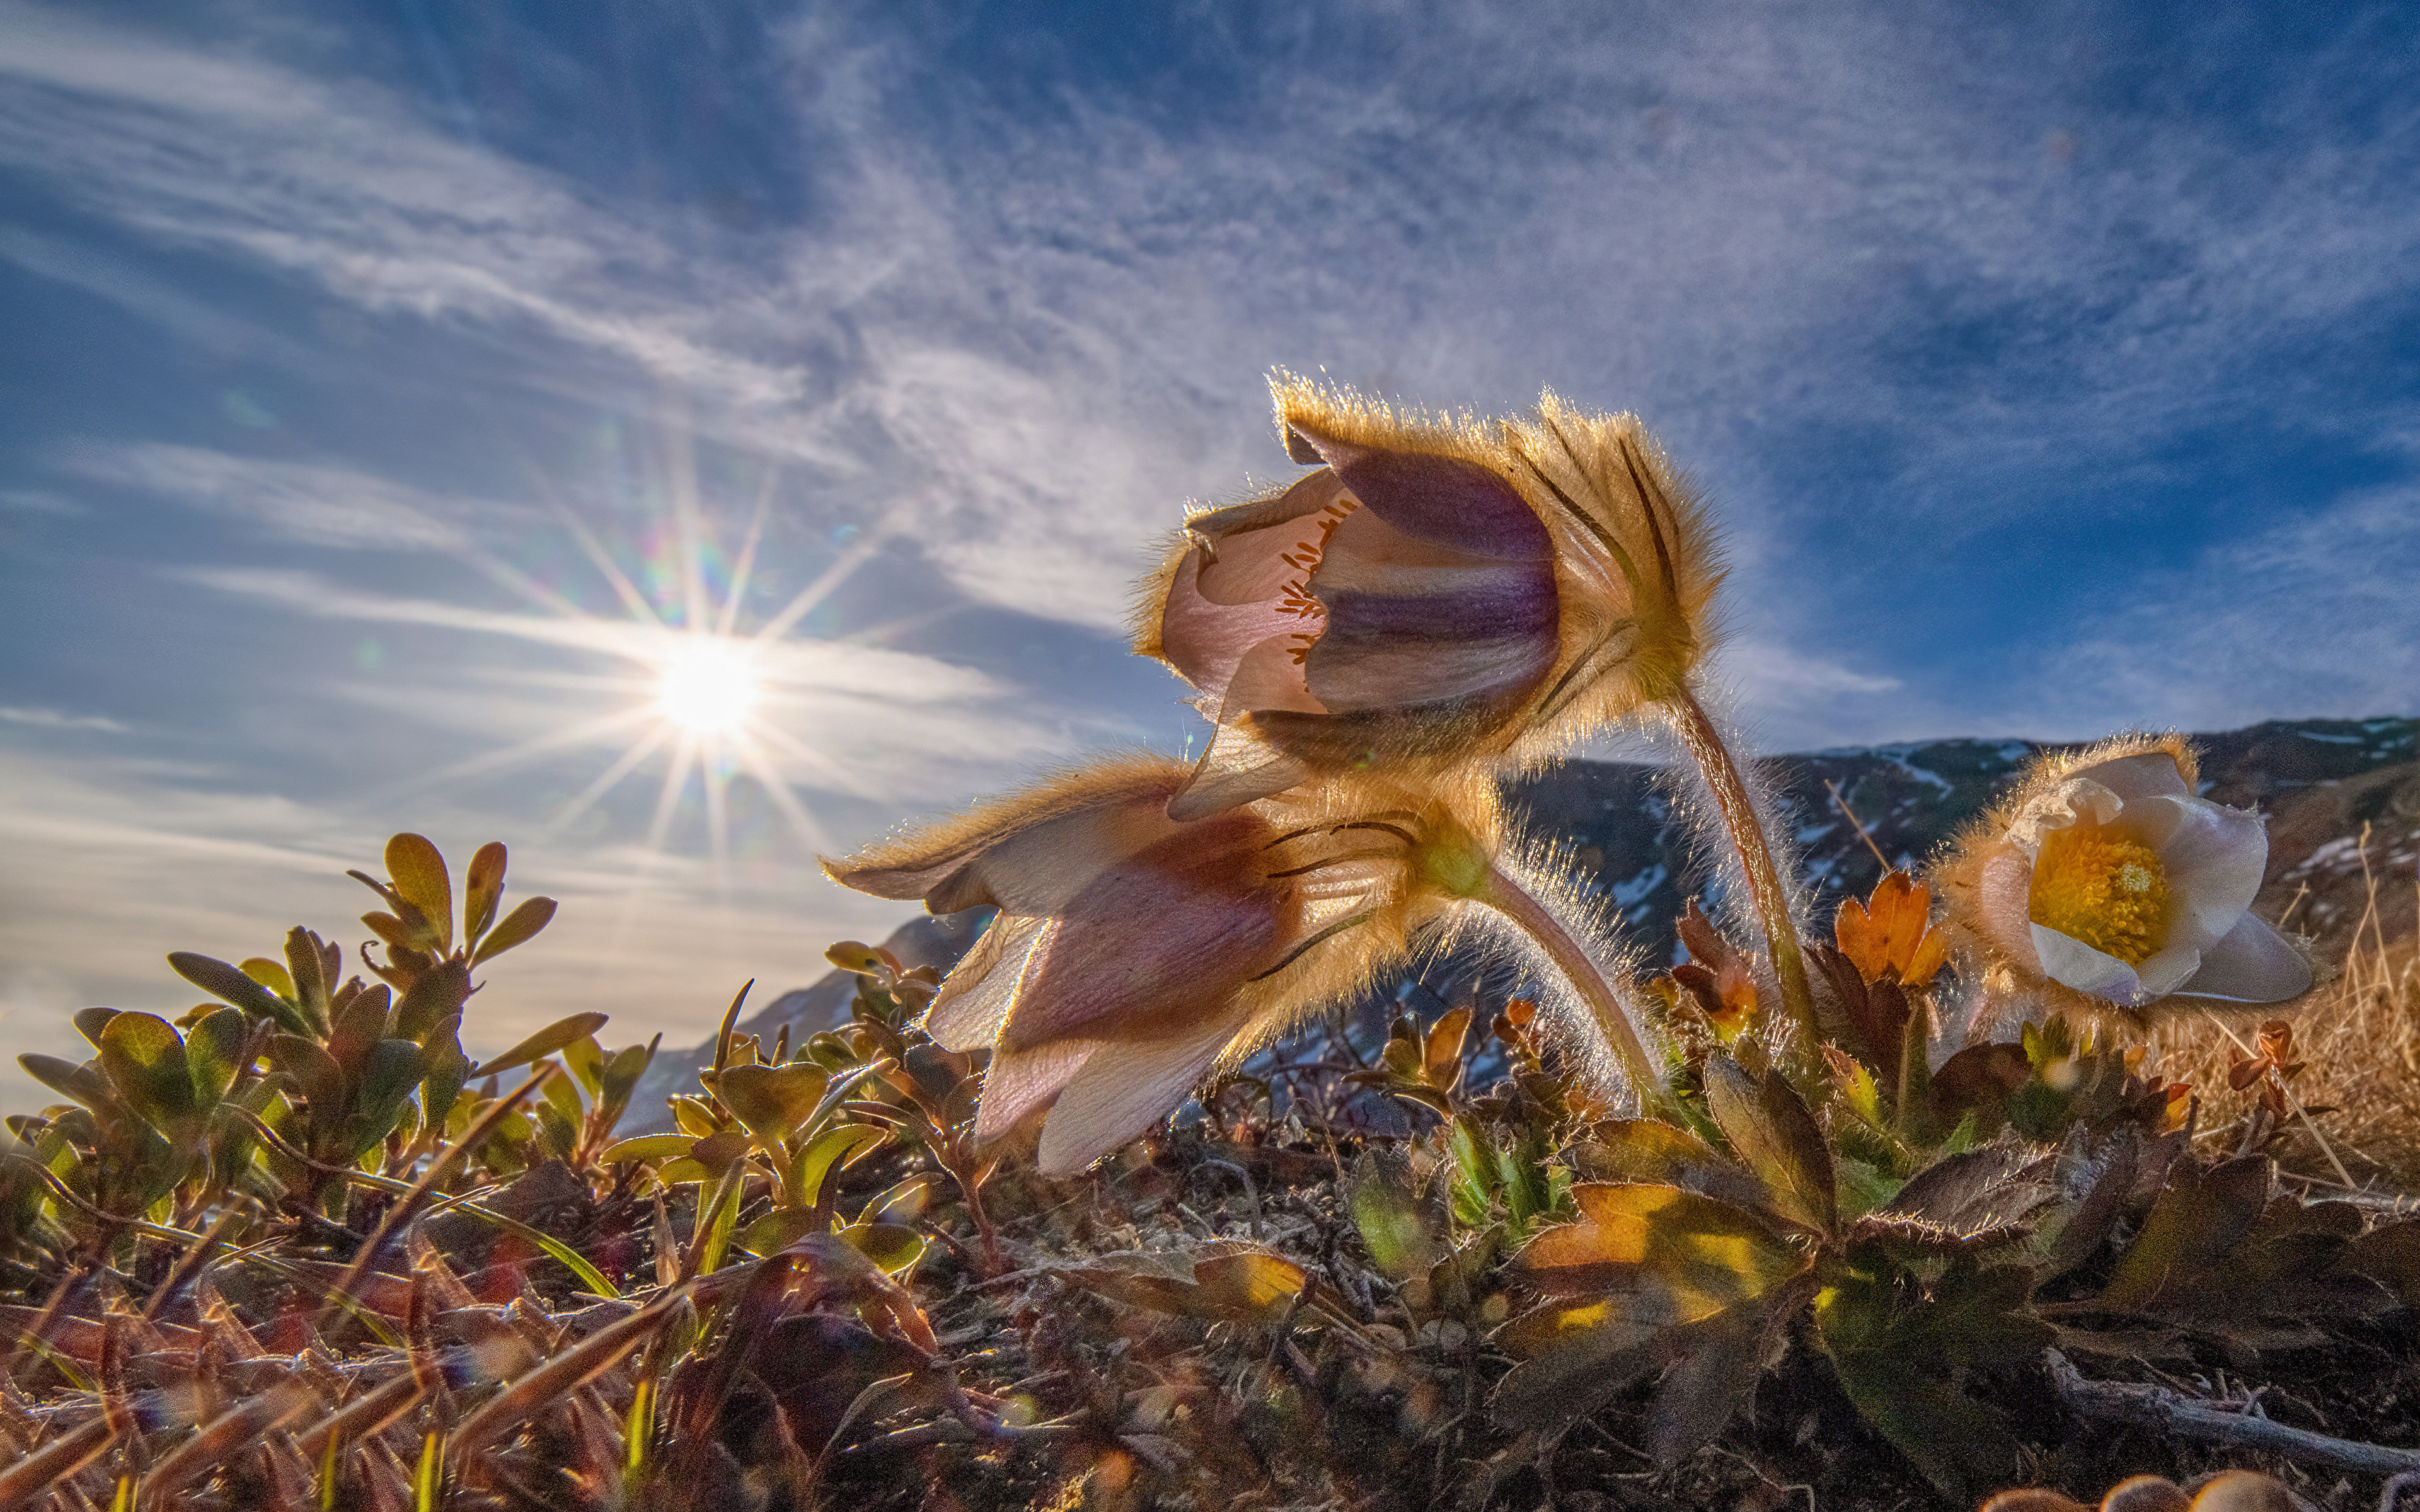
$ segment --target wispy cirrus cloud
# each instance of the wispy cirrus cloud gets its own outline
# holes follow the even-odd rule
[[[2186,569],[2150,579],[2094,632],[2052,651],[2024,691],[2030,703],[2013,717],[2047,736],[2088,734],[2123,726],[2225,729],[2275,717],[2379,714],[2409,710],[2420,683],[2420,610],[2412,586],[2420,580],[2420,489],[2406,486],[2361,492],[2310,517],[2284,522],[2244,539],[2207,548]]]

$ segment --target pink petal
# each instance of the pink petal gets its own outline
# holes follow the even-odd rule
[[[1994,945],[2009,954],[2021,968],[2040,973],[2043,966],[2035,947],[2029,908],[2034,860],[2014,844],[2002,843],[1985,863],[1979,880],[1978,904],[1980,920]]]
[[[1044,1127],[1038,1156],[1039,1167],[1045,1175],[1070,1175],[1143,1134],[1185,1100],[1242,1026],[1240,1016],[1210,1015],[1180,1033],[1167,1038],[1100,1043],[1063,1088]]]
[[[2124,1006],[2135,1006],[2151,996],[2134,967],[2067,935],[2037,924],[2030,926],[2032,943],[2046,977],[2076,991]]]
[[[1002,1044],[1022,1048],[1079,1031],[1107,1034],[1119,1022],[1185,1011],[1214,1011],[1264,964],[1280,936],[1282,896],[1266,888],[1254,863],[1268,829],[1257,817],[1233,812],[1195,824],[1099,875],[1061,914],[1057,925],[1041,944],[1001,1033]]]
[[[2108,788],[2126,803],[2165,795],[2191,795],[2172,755],[2156,751],[2102,762],[2071,774],[2071,779],[2093,780]]]
[[[990,1044],[1001,1029],[1039,940],[1052,922],[1046,918],[1000,915],[966,956],[948,973],[921,1024],[927,1035],[945,1049],[958,1052]]]
[[[2166,809],[2177,818],[2155,846],[2165,870],[2169,896],[2189,910],[2187,921],[2196,947],[2209,946],[2231,931],[2257,892],[2266,868],[2268,846],[2264,820],[2257,813],[2217,805],[2198,798],[2168,796],[2128,807],[2126,820],[2133,819],[2139,810]]]
[[[995,1052],[979,1102],[974,1134],[978,1141],[990,1141],[1006,1134],[1035,1110],[1051,1103],[1078,1073],[1101,1042],[1088,1038],[1055,1041],[1022,1051],[1003,1048]]]
[[[1301,761],[1256,738],[1250,730],[1237,723],[1222,722],[1214,725],[1211,741],[1190,779],[1168,804],[1165,812],[1171,821],[1196,821],[1293,788],[1311,778],[1310,768]]]

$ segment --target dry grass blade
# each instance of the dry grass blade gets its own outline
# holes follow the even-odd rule
[[[0,1473],[0,1512],[32,1504],[35,1499],[52,1493],[55,1483],[70,1477],[111,1447],[119,1431],[107,1415],[97,1417]]]
[[[332,1440],[340,1447],[344,1443],[380,1431],[412,1409],[426,1395],[426,1385],[411,1373],[404,1373],[394,1378],[295,1435],[296,1448],[308,1458],[319,1458]]]
[[[686,1287],[675,1288],[628,1318],[608,1326],[517,1380],[464,1419],[451,1436],[447,1452],[458,1459],[511,1431],[558,1398],[592,1380],[673,1319],[688,1293]]]
[[[2369,903],[2350,932],[2341,973],[2292,1011],[2298,1056],[2306,1066],[2288,1089],[2295,1108],[2328,1107],[2325,1140],[2305,1120],[2298,1143],[2325,1164],[2303,1175],[2364,1190],[2420,1190],[2420,942],[2389,940],[2380,920],[2376,873],[2366,869]],[[2248,1051],[2225,1024],[2197,1015],[2182,1015],[2159,1026],[2149,1044],[2164,1077],[2191,1083],[2208,1094],[2225,1089],[2229,1063]],[[2276,1151],[2288,1167],[2306,1164],[2290,1145]],[[2206,1129],[2215,1137],[2226,1124],[2205,1111]]]
[[[290,1383],[234,1407],[202,1427],[142,1477],[135,1499],[140,1505],[169,1505],[166,1500],[194,1479],[216,1467],[233,1452],[301,1415],[318,1402],[317,1395],[301,1383]]]
[[[405,1196],[390,1206],[370,1236],[363,1242],[349,1269],[333,1290],[320,1314],[318,1326],[327,1328],[369,1271],[385,1242],[434,1187],[467,1152],[479,1147],[525,1097],[536,1090],[551,1072],[543,1067],[520,1087],[498,1100],[462,1136],[431,1160],[426,1172]]]

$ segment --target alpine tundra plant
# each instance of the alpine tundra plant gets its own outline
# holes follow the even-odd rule
[[[2249,1473],[2195,1483],[2204,1453],[2262,1454],[2268,1470],[2389,1475],[2414,1454],[2163,1398],[2197,1361],[2235,1373],[2358,1323],[2399,1337],[2420,1295],[2420,1219],[2281,1187],[2272,1152],[2319,1132],[2288,1086],[2306,1066],[2284,1011],[2319,981],[2304,944],[2249,912],[2268,856],[2263,818],[2202,797],[2191,748],[2168,734],[2045,755],[1920,878],[1896,870],[1818,930],[1773,796],[1714,711],[1720,549],[1704,502],[1635,417],[1590,415],[1550,393],[1515,420],[1439,419],[1280,374],[1272,388],[1293,483],[1189,517],[1139,593],[1134,644],[1187,682],[1210,727],[1198,760],[1107,754],[825,866],[851,888],[992,918],[946,974],[851,941],[830,953],[860,983],[846,1023],[744,1036],[735,996],[696,1082],[652,1132],[620,1132],[657,1045],[606,1048],[603,1012],[578,1013],[479,1063],[460,1044],[480,968],[541,932],[551,902],[503,911],[504,846],[482,848],[462,879],[417,835],[390,842],[357,978],[339,946],[297,927],[276,959],[168,958],[209,1000],[178,1020],[96,1008],[77,1016],[92,1058],[20,1057],[64,1103],[8,1119],[0,1159],[0,1318],[15,1338],[0,1390],[0,1507],[1016,1507],[1763,1504],[1812,1461],[1830,1504],[1954,1504],[1999,1483],[2050,1477],[2085,1495],[2147,1464],[2106,1505],[2293,1505],[2287,1480]],[[1712,893],[1679,921],[1686,961],[1647,969],[1575,861],[1528,833],[1504,785],[1608,728],[1663,732]],[[1523,987],[1362,1042],[1343,1019],[1448,946],[1497,956]],[[2264,1018],[2224,1079],[2241,1119],[2156,1072],[2134,1037],[2190,1012]],[[2161,1422],[2173,1446],[2119,1465],[2063,1452],[2046,1418]],[[2082,1504],[2044,1489],[2002,1493],[2006,1508]]]

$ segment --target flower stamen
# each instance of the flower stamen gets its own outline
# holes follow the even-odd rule
[[[2031,921],[2074,939],[2133,967],[2160,949],[2165,934],[2167,879],[2160,856],[2142,842],[2086,824],[2050,832],[2042,841],[2031,885],[2028,911]]]
[[[1274,612],[1306,621],[1325,622],[1327,609],[1312,594],[1309,585],[1324,558],[1330,538],[1338,526],[1360,505],[1358,501],[1348,495],[1333,500],[1311,517],[1318,531],[1314,539],[1296,542],[1292,551],[1280,553],[1278,560],[1297,570],[1298,575],[1281,583]],[[1297,665],[1303,665],[1325,627],[1324,622],[1309,631],[1292,634],[1291,658]]]

